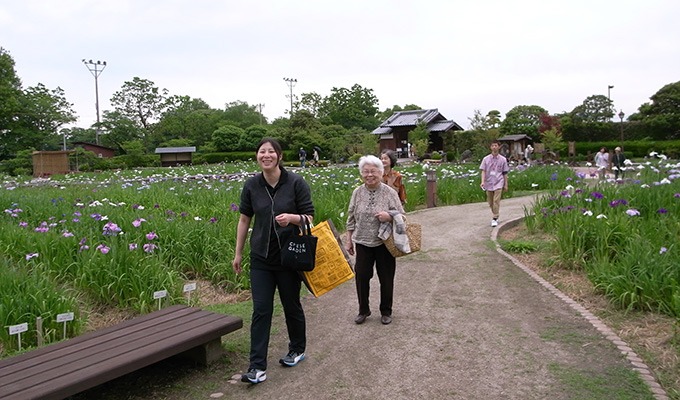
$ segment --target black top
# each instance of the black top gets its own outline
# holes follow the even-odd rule
[[[283,270],[280,258],[280,248],[285,238],[297,231],[296,225],[290,224],[286,227],[280,227],[273,217],[282,213],[314,215],[314,208],[311,198],[311,191],[308,184],[300,175],[287,171],[280,166],[281,174],[279,181],[275,187],[271,187],[266,181],[262,173],[248,179],[245,184],[241,194],[239,212],[254,219],[253,227],[250,238],[251,258],[259,259],[272,270]]]

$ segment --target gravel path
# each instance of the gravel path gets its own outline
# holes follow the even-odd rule
[[[354,282],[350,281],[319,298],[307,297],[304,301],[308,324],[307,359],[294,368],[282,368],[277,363],[279,354],[283,355],[287,347],[284,329],[272,337],[267,381],[258,385],[235,384],[224,391],[224,398],[369,399],[560,399],[593,398],[593,390],[604,387],[604,398],[623,398],[611,391],[621,387],[627,398],[651,398],[642,394],[626,393],[625,381],[635,366],[622,354],[621,345],[617,348],[605,327],[598,329],[571,304],[556,296],[557,292],[529,275],[496,249],[491,239],[490,212],[487,205],[480,203],[429,209],[410,214],[409,220],[423,225],[423,248],[420,253],[398,259],[393,320],[391,325],[381,325],[378,308],[379,294],[377,276],[373,278],[371,299],[374,314],[361,326],[352,322],[358,311]],[[532,197],[503,199],[501,206],[501,222],[522,217]],[[665,398],[663,391],[657,388],[657,399]]]

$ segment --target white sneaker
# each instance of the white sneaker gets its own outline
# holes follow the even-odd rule
[[[498,221],[496,219],[492,219],[491,224],[492,227],[496,227],[498,225]]]

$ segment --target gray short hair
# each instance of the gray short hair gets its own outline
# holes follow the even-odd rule
[[[362,171],[364,166],[367,164],[374,166],[382,172],[384,172],[384,166],[381,160],[375,156],[371,155],[367,155],[361,157],[358,164],[360,173]]]

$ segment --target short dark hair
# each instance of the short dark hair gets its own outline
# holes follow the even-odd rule
[[[499,145],[501,144],[499,140],[495,139],[493,140],[492,140],[491,144],[499,144]]]
[[[390,160],[390,168],[394,168],[396,166],[397,162],[397,157],[396,153],[392,150],[388,149],[384,149],[381,153],[387,155]]]
[[[264,144],[269,143],[271,144],[277,154],[279,159],[278,161],[279,165],[282,162],[283,154],[282,148],[280,144],[276,139],[268,137],[264,137],[259,143],[256,149],[256,155],[259,151],[259,150]]]

